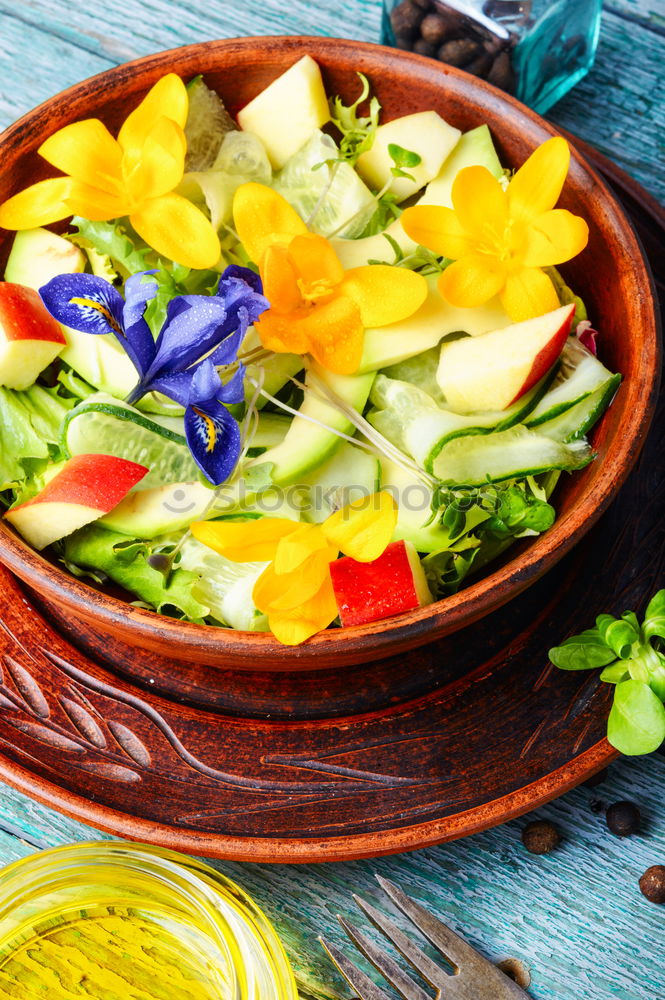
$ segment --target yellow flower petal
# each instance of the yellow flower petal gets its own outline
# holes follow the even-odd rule
[[[311,232],[292,238],[288,248],[288,254],[302,283],[303,295],[311,291],[314,295],[318,289],[323,293],[341,282],[344,276],[344,270],[333,248],[327,239]]]
[[[220,246],[218,237],[206,216],[188,200],[177,194],[172,193],[147,200],[130,215],[130,220],[139,235],[159,254],[190,268],[202,269],[215,267],[220,255]]]
[[[430,249],[436,254],[456,260],[476,250],[476,243],[463,228],[455,212],[449,208],[434,206],[416,206],[406,209],[400,217],[400,223],[409,237],[417,243]]]
[[[0,227],[10,230],[19,230],[39,227],[62,219],[72,215],[66,201],[74,183],[70,178],[57,178],[39,182],[27,188],[5,201],[0,207]]]
[[[317,306],[293,324],[294,336],[307,338],[309,352],[323,367],[337,374],[353,374],[359,367],[362,355],[364,339],[364,329],[357,306],[349,297],[337,296],[332,300]]]
[[[522,260],[526,267],[539,267],[554,266],[569,260],[581,252],[588,243],[589,228],[585,220],[563,209],[555,209],[544,213],[533,220],[527,230],[527,241]]]
[[[506,311],[514,322],[518,322],[545,314],[558,308],[560,304],[555,288],[550,279],[544,272],[537,268],[521,268],[510,273],[506,280],[504,289],[500,294],[500,299]]]
[[[233,204],[234,225],[242,243],[249,256],[255,263],[260,264],[264,253],[268,246],[275,244],[288,245],[294,237],[308,232],[304,222],[288,202],[274,190],[266,186],[252,182],[240,186],[235,193]]]
[[[280,540],[301,527],[300,523],[284,518],[266,518],[241,521],[222,521],[194,522],[191,526],[192,535],[201,542],[228,559],[239,562],[262,562],[273,558]]]
[[[314,596],[292,611],[283,613],[276,612],[269,615],[269,623],[271,630],[280,643],[292,646],[301,644],[313,635],[328,627],[338,614],[338,608],[329,574],[320,589]]]
[[[462,169],[456,176],[452,189],[452,200],[460,226],[476,243],[475,249],[490,249],[501,248],[504,242],[508,224],[508,199],[498,180],[493,176],[487,168],[480,166],[473,166]]]
[[[322,525],[322,529],[329,541],[347,555],[358,561],[367,562],[377,559],[391,541],[397,520],[397,505],[392,495],[384,491],[365,497],[361,497],[330,516]]]
[[[0,206],[0,226],[6,229],[19,230],[44,226],[76,214],[94,221],[102,221],[126,214],[126,206],[118,199],[107,193],[84,184],[69,177],[44,180],[19,192]]]
[[[121,165],[122,161],[122,149],[101,121],[94,119],[87,119],[66,126],[47,139],[39,148],[39,154],[53,166],[72,177],[89,185],[117,196],[122,189]]]
[[[301,605],[312,598],[320,590],[322,585],[329,576],[329,564],[331,560],[325,553],[320,552],[309,557],[305,563],[290,573],[277,574],[274,562],[266,568],[254,585],[252,595],[257,608],[267,614],[297,611]]]
[[[560,195],[569,168],[570,154],[568,143],[562,137],[553,137],[537,148],[511,179],[508,189],[508,198],[510,214],[513,219],[531,219],[553,209]]]
[[[339,292],[353,301],[359,308],[361,320],[365,327],[380,327],[406,318],[418,310],[427,297],[428,287],[423,276],[407,269],[383,265],[369,265],[347,270],[339,287]]]
[[[505,283],[506,267],[495,257],[475,252],[466,256],[446,268],[441,275],[438,286],[442,296],[454,306],[468,308],[482,305],[498,293]]]
[[[261,276],[263,284],[263,292],[271,305],[271,309],[281,314],[294,312],[303,305],[302,295],[298,286],[296,272],[287,248],[283,246],[272,246],[267,248],[263,256],[261,268]]]
[[[126,189],[135,203],[165,195],[172,191],[181,181],[184,171],[184,153],[182,139],[182,129],[170,119],[161,116],[153,125],[141,150],[140,159],[126,178]]]
[[[275,310],[271,309],[262,314],[261,319],[254,325],[264,347],[268,350],[278,353],[306,354],[309,350],[309,339],[306,329],[301,330],[298,324],[298,313],[279,313]]]
[[[288,574],[301,567],[308,558],[316,555],[329,548],[326,538],[319,525],[313,524],[299,526],[298,530],[283,538],[279,544],[273,562],[275,574]],[[330,558],[336,558],[338,552],[334,551]]]
[[[135,110],[127,118],[123,124],[118,135],[118,141],[124,152],[133,160],[138,161],[143,146],[155,122],[162,117],[168,118],[184,129],[188,111],[188,97],[186,88],[180,77],[170,72],[158,80]]]

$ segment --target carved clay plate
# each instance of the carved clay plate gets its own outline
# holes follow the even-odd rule
[[[129,648],[106,653],[92,634],[74,629],[60,610],[43,604],[5,570],[0,568],[0,778],[42,801],[100,829],[194,853],[253,861],[323,861],[402,851],[466,835],[520,814],[572,787],[606,765],[614,753],[603,738],[611,690],[593,673],[562,673],[547,663],[547,649],[569,633],[585,628],[599,611],[639,610],[665,578],[665,464],[658,434],[665,408],[662,395],[653,430],[639,463],[610,510],[571,555],[518,599],[470,628],[412,652],[362,666],[299,674],[235,673],[157,658],[136,664]],[[652,261],[663,300],[665,229],[659,208],[611,164],[582,149],[607,175],[631,214]]]

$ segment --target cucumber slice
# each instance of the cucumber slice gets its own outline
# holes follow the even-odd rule
[[[530,391],[522,396],[510,407],[502,411],[491,411],[461,415],[438,406],[432,398],[414,385],[378,375],[370,397],[372,402],[382,409],[371,412],[368,419],[384,436],[410,454],[427,471],[432,472],[435,459],[448,442],[458,437],[489,433],[495,430],[503,430],[521,422],[542,397],[551,383],[556,371],[555,365]]]
[[[188,527],[193,521],[201,519],[206,513],[210,517],[213,512],[208,513],[211,503],[215,498],[215,492],[199,482],[172,482],[165,485],[130,492],[113,510],[99,519],[97,523],[106,528],[134,538],[151,539],[163,534],[168,534]]]
[[[236,127],[219,96],[204,84],[203,78],[199,75],[187,84],[188,102],[188,113],[184,131],[187,142],[186,170],[205,170],[212,166],[225,134]]]
[[[578,402],[546,421],[537,424],[537,432],[559,441],[568,442],[576,440],[584,436],[601,417],[612,401],[621,381],[621,374],[616,374],[608,379],[594,391]]]
[[[427,523],[431,514],[432,491],[422,483],[411,473],[406,471],[389,459],[381,459],[382,489],[391,493],[398,505],[398,515],[393,540],[397,541],[402,540],[411,542],[420,553],[437,552],[450,546],[450,537],[448,531],[437,522]]]
[[[256,608],[252,596],[254,584],[265,568],[266,563],[237,563],[226,559],[188,534],[181,548],[178,566],[198,574],[198,578],[192,586],[192,596],[210,609],[211,615],[224,624],[237,629],[248,631],[268,631],[267,618]]]
[[[92,453],[112,455],[144,465],[150,470],[141,481],[141,489],[186,481],[199,481],[199,472],[186,444],[182,419],[162,416],[149,416],[114,398],[101,393],[90,397],[67,414],[62,426],[62,446],[69,456]]]
[[[508,429],[484,435],[459,437],[447,442],[432,463],[432,473],[442,482],[457,485],[481,485],[488,481],[497,481],[534,475],[553,469],[572,471],[585,467],[593,458],[595,454],[586,442],[579,441],[568,444],[557,441],[528,429],[524,425],[518,424]]]
[[[296,210],[303,220],[312,220],[308,224],[312,231],[324,236],[335,233],[344,238],[353,238],[361,233],[376,210],[376,203],[372,193],[349,163],[341,162],[330,164],[325,161],[336,159],[339,155],[338,147],[332,138],[317,128],[305,145],[290,158],[275,178],[274,187]]]
[[[559,371],[551,389],[533,410],[525,422],[527,426],[534,427],[556,416],[594,392],[614,376],[576,337],[569,337],[564,347]]]
[[[388,378],[408,383],[422,390],[439,406],[445,406],[445,400],[436,377],[439,363],[440,351],[438,344],[428,350],[398,363],[382,369],[381,374]]]
[[[285,414],[278,414],[271,412],[262,412],[259,417],[258,426],[251,443],[251,450],[272,448],[280,444],[285,437],[292,421],[291,417]]]
[[[260,456],[259,461],[273,463],[272,478],[274,484],[282,486],[298,482],[308,473],[330,458],[343,441],[336,431],[346,434],[353,434],[353,423],[338,408],[323,400],[320,395],[311,388],[306,388],[299,415],[294,418],[283,441]],[[364,407],[374,380],[374,373],[361,376],[342,376],[331,373],[314,364],[313,371],[320,381],[325,383],[348,405],[361,413]]]
[[[308,489],[306,499],[301,509],[304,520],[315,523],[320,523],[347,503],[364,496],[369,496],[381,488],[381,465],[379,459],[370,453],[347,442],[343,442],[335,454],[317,470],[302,480],[302,485]]]

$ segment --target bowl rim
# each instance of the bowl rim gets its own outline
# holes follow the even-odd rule
[[[630,423],[613,446],[612,455],[599,465],[592,496],[583,496],[566,515],[560,515],[548,532],[535,539],[527,549],[454,595],[409,612],[363,625],[324,630],[297,647],[284,647],[269,633],[256,633],[178,621],[102,593],[60,569],[31,548],[4,523],[0,524],[0,561],[37,592],[104,632],[154,651],[174,643],[182,659],[197,660],[204,656],[207,663],[253,670],[313,670],[319,665],[358,663],[415,647],[465,627],[511,600],[562,558],[599,518],[634,465],[649,428],[657,396],[660,353],[660,338],[653,280],[632,225],[601,178],[573,145],[570,159],[598,189],[607,214],[639,276],[643,293],[640,298],[641,319],[647,334],[640,377],[632,382]],[[60,92],[19,118],[0,138],[0,148],[20,149],[21,141],[41,115],[80,96],[139,74],[157,78],[166,63],[199,56],[201,65],[213,56],[256,52],[272,42],[281,45],[283,53],[363,57],[373,71],[377,58],[413,68],[417,75],[424,70],[472,87],[486,102],[505,109],[546,137],[562,133],[521,103],[486,82],[453,67],[438,65],[422,56],[367,42],[317,36],[282,36],[276,35],[226,39],[196,43],[144,56],[96,74]]]

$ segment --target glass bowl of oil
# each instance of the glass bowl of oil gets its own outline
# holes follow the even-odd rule
[[[68,846],[42,852],[12,864],[0,872],[0,999],[97,1000],[298,1000],[292,970],[275,931],[261,910],[237,885],[196,859],[145,845],[103,841]]]

